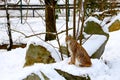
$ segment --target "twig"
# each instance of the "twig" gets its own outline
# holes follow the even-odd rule
[[[48,34],[46,33],[51,34],[58,35],[67,31],[65,30],[62,31],[58,33],[54,33],[48,32],[39,33],[27,36],[25,37],[28,38],[34,36],[45,34]],[[72,28],[67,29],[70,30],[74,28]]]
[[[81,6],[82,2],[81,0],[80,1],[80,3],[78,4],[80,4],[78,8],[78,20],[77,29],[76,36],[76,40],[77,40],[80,34],[79,35],[80,31],[80,23],[82,22],[79,22],[83,20],[81,20],[81,16],[80,16],[82,12],[81,7],[82,9],[82,4]]]
[[[59,34],[66,32],[66,30],[64,30],[58,33],[53,33],[49,32],[37,33],[38,34],[33,33],[32,35],[27,35],[24,33],[23,32],[12,29],[10,30],[20,33],[26,37],[24,38],[27,38],[39,35],[45,34],[49,33],[48,34],[60,35]],[[70,30],[74,28],[72,28],[67,29]]]
[[[35,9],[35,12],[39,15],[37,16],[41,17],[44,22],[45,22],[45,20]]]
[[[20,31],[19,31],[12,29],[10,30],[16,32],[20,33],[26,37],[27,37],[27,35]]]

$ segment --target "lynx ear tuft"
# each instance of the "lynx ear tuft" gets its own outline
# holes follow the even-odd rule
[[[72,37],[70,34],[67,36]]]

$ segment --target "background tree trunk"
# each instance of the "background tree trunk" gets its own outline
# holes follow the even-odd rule
[[[76,39],[76,0],[74,0],[74,4],[73,17],[73,38]]]
[[[56,1],[54,0],[45,0],[45,4],[46,8],[45,6],[45,11],[46,25],[46,32],[47,32],[45,37],[45,41],[52,40],[56,39],[56,35],[54,34],[49,34],[52,33],[56,33],[56,28],[55,24],[56,26],[55,13],[55,9]]]
[[[6,10],[6,15],[7,21],[8,33],[9,41],[9,45],[7,49],[8,51],[12,49],[13,43],[11,31],[10,23],[8,10],[7,6],[8,8],[7,0],[5,0]]]

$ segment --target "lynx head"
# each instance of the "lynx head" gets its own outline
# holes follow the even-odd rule
[[[71,37],[73,36],[69,35],[67,36],[66,37],[66,43],[70,42],[73,38]]]

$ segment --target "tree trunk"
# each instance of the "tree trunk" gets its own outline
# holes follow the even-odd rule
[[[7,48],[8,52],[9,51],[12,49],[13,43],[11,31],[9,19],[9,14],[7,12],[7,24],[8,30],[9,42],[9,46]]]
[[[45,0],[45,11],[46,25],[46,32],[47,32],[45,37],[45,41],[52,40],[56,39],[56,35],[52,33],[56,33],[56,28],[55,24],[56,26],[55,13],[55,7],[56,1],[54,0]]]
[[[74,4],[73,17],[73,38],[76,39],[76,0],[74,0]]]
[[[9,15],[7,5],[8,7],[7,0],[5,0],[6,10],[7,23],[8,31],[9,41],[9,45],[7,49],[8,51],[12,49],[13,42],[12,37],[10,24]]]
[[[86,1],[82,0],[82,4],[83,10],[82,9],[83,15],[82,13],[82,18],[81,22],[82,22],[80,33],[80,45],[82,45],[82,41],[83,37],[82,39],[84,26],[85,16],[86,5]]]

